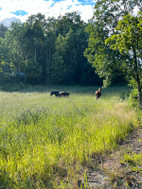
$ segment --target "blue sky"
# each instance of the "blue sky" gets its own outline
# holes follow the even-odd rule
[[[6,18],[10,18],[15,17],[19,19],[24,22],[30,15],[40,13],[45,15],[47,17],[45,18],[53,16],[57,18],[59,15],[63,15],[67,12],[71,12],[76,11],[81,15],[82,20],[86,21],[92,17],[93,15],[93,9],[96,0],[0,0],[0,21]]]

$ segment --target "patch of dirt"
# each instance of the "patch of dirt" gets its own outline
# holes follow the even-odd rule
[[[142,171],[133,171],[131,170],[129,166],[123,163],[121,163],[123,159],[124,155],[124,153],[129,152],[131,153],[142,154],[142,127],[138,127],[140,128],[135,129],[127,138],[125,142],[115,151],[111,154],[104,158],[102,156],[101,160],[97,161],[97,167],[96,164],[96,160],[95,158],[93,159],[94,163],[91,167],[87,167],[86,175],[87,179],[87,188],[90,189],[138,189],[142,189]],[[84,186],[85,181],[81,181],[82,183],[81,187],[82,186]],[[142,169],[142,167],[138,167],[141,168]]]

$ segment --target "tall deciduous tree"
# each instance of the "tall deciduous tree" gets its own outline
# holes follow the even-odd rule
[[[120,54],[119,51],[115,51],[109,48],[105,43],[105,41],[107,38],[115,33],[115,26],[116,28],[118,22],[121,18],[129,13],[134,14],[137,5],[140,9],[141,1],[139,0],[132,0],[128,1],[122,0],[112,0],[110,1],[98,0],[95,5],[94,10],[94,16],[90,22],[89,26],[88,26],[87,30],[89,34],[89,40],[88,47],[85,51],[85,55],[91,63],[92,63],[100,77],[103,77],[105,80],[105,85],[107,85],[118,77],[121,78],[126,74],[121,72],[121,64],[125,58],[124,55]]]
[[[120,22],[119,20],[118,25],[116,29],[117,33],[113,35],[109,38],[106,40],[106,44],[110,45],[110,48],[117,50],[126,57],[125,62],[123,65],[123,69],[126,69],[127,71],[127,75],[135,81],[138,90],[139,102],[142,108],[142,16],[132,17],[134,16],[126,15]]]
[[[57,50],[52,57],[53,61],[52,59],[51,71],[51,75],[50,78],[53,83],[58,84],[63,84],[64,78],[65,78],[65,74],[66,70],[64,62],[62,55],[61,56]]]
[[[42,54],[45,37],[44,34],[44,21],[45,23],[44,15],[38,14],[37,15],[33,15],[29,17],[27,21],[24,25],[25,30],[24,39],[24,47],[25,57],[26,67],[25,71],[28,73],[26,73],[32,80],[32,76],[33,76],[34,84],[37,80],[41,81],[42,80],[42,76],[43,70],[42,72],[43,66],[43,59],[41,58],[43,54],[43,52]],[[31,71],[33,73],[35,74],[30,74],[30,77],[28,71],[29,70],[32,70],[33,67],[33,72]],[[35,73],[37,70],[37,74]],[[36,78],[35,76],[36,74]],[[38,69],[35,69],[36,68]]]
[[[141,85],[140,81],[141,79],[139,74],[141,73],[141,67],[140,50],[141,46],[141,42],[137,43],[141,36],[140,32],[137,37],[137,33],[140,29],[136,23],[137,17],[134,23],[134,18],[137,14],[136,9],[142,10],[142,5],[141,0],[132,0],[128,1],[122,0],[113,0],[109,1],[99,0],[96,3],[94,10],[94,16],[90,22],[88,29],[89,35],[89,40],[88,47],[85,51],[85,55],[95,68],[97,73],[102,77],[104,77],[107,85],[115,77],[120,78],[126,75],[130,75],[134,78],[137,83],[139,92],[139,102],[141,105]],[[133,22],[136,29],[132,28],[131,22]],[[127,17],[128,14],[133,15],[133,19],[129,16]],[[108,43],[111,41],[113,44]],[[124,20],[121,23],[120,20]],[[138,45],[139,47],[135,46]]]
[[[54,31],[50,29],[50,30],[47,31],[46,34],[43,47],[44,54],[43,58],[45,59],[43,60],[45,63],[43,69],[44,70],[43,74],[46,81],[46,82],[51,80],[50,76],[51,74],[51,69],[52,57],[55,52],[55,47],[56,35]]]
[[[25,47],[27,51],[28,58],[33,58],[34,56],[35,61],[39,62],[38,61],[38,59],[41,46],[43,45],[44,37],[43,23],[42,22],[43,18],[41,14],[37,14],[39,15],[34,15],[30,17],[29,18],[25,24],[25,26],[24,26],[26,29],[24,37],[25,41]]]
[[[23,60],[23,53],[22,49],[23,43],[23,34],[24,30],[23,25],[21,22],[13,22],[10,27],[10,28],[6,34],[5,36],[4,43],[5,43],[4,46],[7,47],[7,53],[5,53],[5,59],[7,59],[9,54],[9,56],[16,70],[13,71],[16,71],[18,75],[19,73],[20,72]]]
[[[89,34],[89,38],[88,47],[85,49],[84,54],[87,58],[90,63],[92,64],[95,69],[95,71],[98,75],[104,79],[104,86],[107,86],[114,82],[116,78],[123,78],[125,73],[121,72],[122,63],[124,58],[119,52],[120,51],[115,51],[111,49],[105,44],[105,40],[107,39],[109,35],[109,30],[103,26],[105,25],[96,21],[97,22],[91,23],[90,23],[87,29],[87,30]]]
[[[55,84],[59,84],[63,83],[65,76],[66,70],[66,66],[64,61],[64,57],[66,53],[66,42],[67,44],[65,37],[59,34],[59,35],[56,40],[55,45],[55,51],[53,55],[52,55],[51,72],[51,81],[57,83]],[[57,74],[57,78],[56,76]]]

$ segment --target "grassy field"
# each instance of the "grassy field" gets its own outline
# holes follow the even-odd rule
[[[81,87],[51,86],[47,87],[39,86],[27,87],[17,91],[0,91],[0,188],[25,189],[29,188],[33,189],[56,188],[77,188],[77,182],[79,178],[82,167],[90,163],[93,156],[97,154],[105,154],[117,148],[121,141],[125,139],[129,132],[137,125],[135,111],[130,107],[128,99],[130,90],[128,87],[112,87],[107,89],[103,89],[102,94],[103,92],[102,98],[96,101],[94,94],[97,87]],[[51,90],[64,90],[70,93],[70,98],[62,98],[50,97]]]

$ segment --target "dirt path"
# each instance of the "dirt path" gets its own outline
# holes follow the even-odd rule
[[[87,188],[92,189],[104,189],[102,188],[109,189],[137,189],[142,189],[142,167],[138,167],[141,168],[141,171],[132,171],[129,166],[128,164],[122,163],[124,158],[124,153],[128,152],[131,153],[142,154],[142,127],[140,127],[132,132],[125,142],[120,146],[118,150],[114,152],[105,158],[104,158],[103,162],[99,161],[97,162],[99,162],[96,167],[96,161],[94,158],[94,166],[89,167],[86,172],[87,180]]]

